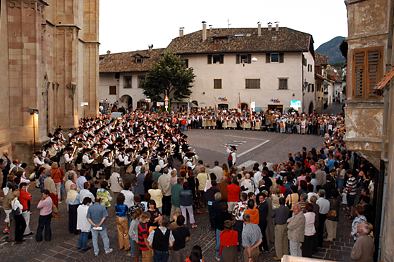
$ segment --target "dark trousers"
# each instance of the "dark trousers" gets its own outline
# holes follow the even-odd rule
[[[44,228],[45,230],[44,237],[45,241],[50,241],[51,239],[51,222],[52,214],[48,214],[50,215],[42,216],[40,215],[39,217],[38,226],[36,234],[36,241],[42,241],[43,239],[42,232],[43,234]]]
[[[211,229],[214,229],[214,220],[213,213],[213,209],[212,205],[208,205],[208,210],[209,218]]]
[[[326,218],[326,214],[319,214],[319,224],[317,232],[317,244],[320,248],[321,247],[323,243],[324,227]]]
[[[162,201],[162,213],[167,216],[170,216],[171,210],[171,196],[163,196]]]
[[[68,205],[69,209],[69,232],[75,234],[77,234],[78,233],[77,228],[77,209],[79,205]]]
[[[6,172],[3,171],[2,174],[3,174],[2,187],[3,188],[5,188],[7,183],[8,173],[8,171]]]
[[[267,223],[261,223],[263,224],[259,224],[260,229],[262,234],[262,244],[260,246],[263,250],[268,251],[268,246],[266,234]]]
[[[154,254],[153,261],[156,262],[167,262],[169,258],[169,252],[167,251],[162,251],[154,250]]]
[[[302,256],[305,257],[312,257],[313,250],[315,249],[315,244],[316,240],[315,235],[311,236],[304,236],[304,241],[302,245]]]
[[[26,227],[26,223],[24,218],[23,218],[22,214],[18,215],[14,215],[15,223],[15,241],[18,242],[22,241],[23,239],[23,235]]]
[[[232,160],[228,160],[228,165],[229,169],[231,169],[233,165]]]
[[[236,220],[234,226],[234,231],[235,229],[238,233],[238,239],[239,247],[242,247],[242,237],[243,223],[244,225],[243,221],[239,220]]]
[[[78,248],[81,249],[87,249],[87,245],[89,234],[89,232],[81,232],[78,242]]]

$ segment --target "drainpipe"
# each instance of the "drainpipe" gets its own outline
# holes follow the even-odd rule
[[[377,194],[378,198],[376,204],[376,209],[377,213],[376,218],[379,219],[376,230],[379,232],[379,238],[375,238],[375,251],[376,249],[375,256],[379,262],[381,260],[382,246],[384,233],[384,229],[383,225],[385,224],[384,214],[386,205],[388,180],[388,174],[387,170],[389,165],[388,152],[388,137],[390,130],[388,124],[389,119],[390,115],[389,114],[390,106],[394,101],[390,101],[391,99],[391,91],[392,93],[394,88],[394,84],[392,81],[389,87],[384,89],[383,93],[384,101],[383,126],[383,133],[381,150],[380,176],[379,181],[383,176],[383,181],[378,182],[383,182],[383,186],[378,184],[378,190]],[[394,8],[394,0],[390,0],[388,3],[390,12],[388,24],[388,40],[386,54],[386,71],[388,71],[392,68],[394,64],[393,51],[393,34],[394,28],[393,24]],[[386,246],[384,248],[392,248]],[[386,232],[387,235],[389,232]]]

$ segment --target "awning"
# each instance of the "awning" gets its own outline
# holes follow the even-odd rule
[[[394,68],[385,74],[385,75],[377,84],[374,89],[379,92],[381,92],[388,84],[392,79],[394,76]]]

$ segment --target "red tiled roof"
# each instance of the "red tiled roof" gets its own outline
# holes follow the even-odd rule
[[[150,70],[155,63],[159,60],[160,56],[164,51],[166,49],[152,49],[150,50],[141,50],[129,52],[116,53],[110,54],[100,55],[99,64],[99,72],[102,73],[125,72],[145,72]],[[144,58],[141,64],[136,62],[136,57]]]
[[[384,89],[392,79],[394,76],[394,68],[392,69],[386,73],[384,77],[377,83],[374,89],[380,91]]]
[[[327,65],[328,63],[328,56],[323,55],[319,53],[315,52],[315,66],[323,65]]]
[[[179,54],[233,53],[236,52],[272,52],[276,51],[281,52],[306,52],[310,50],[313,54],[313,40],[312,35],[281,26],[277,32],[273,27],[271,31],[266,28],[261,29],[262,33],[259,37],[257,28],[219,28],[207,29],[207,40],[202,41],[202,30],[201,30],[179,37],[173,39],[167,48],[171,52]]]

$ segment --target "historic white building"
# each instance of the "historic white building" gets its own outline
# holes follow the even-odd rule
[[[139,105],[146,103],[146,98],[143,93],[143,89],[140,88],[142,82],[145,78],[145,75],[158,60],[164,49],[148,49],[139,51],[116,53],[112,54],[108,52],[104,55],[100,55],[99,61],[100,71],[99,78],[100,76],[99,87],[97,91],[99,101],[107,100],[110,103],[119,102],[126,108],[131,107],[134,109]]]
[[[181,28],[179,36],[171,41],[166,50],[179,55],[185,60],[187,66],[192,68],[196,76],[193,84],[191,97],[183,103],[192,102],[200,107],[237,108],[248,109],[253,108],[257,111],[272,109],[284,110],[293,107],[301,111],[307,111],[310,101],[315,98],[305,92],[306,88],[314,86],[315,82],[314,73],[314,56],[313,37],[309,34],[283,27],[269,25],[263,29],[260,24],[255,28],[213,28],[207,29],[205,21],[201,30],[186,35]],[[139,80],[164,50],[160,49],[147,50],[116,54],[109,54],[100,56],[100,83],[99,100],[107,99],[111,102],[121,99],[128,95],[132,101],[133,109],[137,106],[136,102],[145,99],[138,85]],[[141,64],[137,65],[137,58],[143,60]]]

